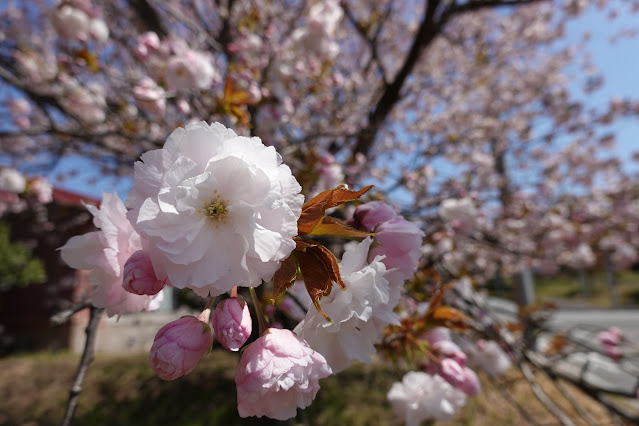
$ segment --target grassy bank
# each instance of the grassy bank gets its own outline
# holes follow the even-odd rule
[[[582,289],[577,274],[562,274],[552,277],[536,276],[534,280],[535,284],[535,295],[537,300],[543,302],[563,302],[568,306],[590,306],[606,308],[613,307],[610,290],[604,272],[591,272],[585,274],[586,280],[586,288]],[[629,270],[617,273],[615,277],[616,281],[615,291],[617,296],[618,307],[639,307],[639,272]],[[509,298],[513,297],[512,283],[500,283],[490,282],[487,287],[490,293],[496,296]]]
[[[236,412],[234,374],[238,355],[216,351],[207,356],[190,375],[172,382],[164,382],[156,378],[147,363],[147,356],[143,354],[132,356],[98,356],[87,377],[76,416],[75,425],[130,425],[141,426],[173,425],[178,426],[278,424],[256,419],[240,419]],[[79,357],[63,353],[16,356],[0,360],[0,425],[46,426],[60,424],[69,388]],[[374,364],[365,366],[359,365],[321,382],[322,388],[312,406],[301,413],[298,420],[309,425],[390,425],[399,425],[385,396],[392,382],[401,379],[403,371],[388,365]],[[517,410],[505,400],[503,394],[494,384],[484,381],[484,388],[480,396],[470,399],[464,410],[453,420],[444,424],[483,426],[526,424]],[[502,389],[522,404],[540,424],[557,424],[555,420],[533,396],[529,386],[515,370],[502,380]],[[605,412],[585,396],[580,398],[601,425],[610,424]],[[559,393],[550,389],[547,378],[539,377],[539,382],[548,389],[549,395],[569,412],[575,412]]]

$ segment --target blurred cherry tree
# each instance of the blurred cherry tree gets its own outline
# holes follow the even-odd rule
[[[430,284],[462,278],[475,284],[529,270],[552,273],[563,267],[581,270],[604,265],[610,269],[624,269],[639,259],[639,184],[621,163],[639,160],[615,158],[615,121],[639,114],[639,101],[617,97],[595,106],[584,103],[580,90],[590,97],[604,82],[584,49],[587,38],[570,45],[564,39],[567,24],[594,7],[603,14],[635,13],[639,3],[574,0],[547,2],[535,0],[267,1],[202,0],[186,1],[139,0],[102,2],[80,1],[6,1],[0,9],[0,140],[5,174],[15,176],[0,181],[5,209],[19,209],[26,185],[16,185],[15,169],[45,174],[68,156],[86,157],[105,176],[132,177],[133,163],[145,152],[162,147],[173,129],[200,121],[219,122],[245,136],[256,136],[281,154],[307,199],[343,183],[357,189],[378,186],[364,197],[394,203],[411,222],[411,243],[425,235],[420,271],[408,287],[417,301],[436,295],[426,313],[432,316],[443,297]],[[348,207],[335,214],[359,228],[358,238],[375,229],[381,242],[383,225],[394,239],[410,225],[388,209],[369,227],[364,214]],[[320,214],[298,222],[299,235],[313,235],[326,210],[362,196],[366,189],[335,204],[324,198]],[[104,210],[91,209],[98,222],[117,211],[129,234],[137,235],[123,217],[127,209],[112,197]],[[206,206],[206,214],[217,220],[227,214],[225,199]],[[401,293],[399,286],[384,303],[386,318],[392,318]],[[323,245],[306,241],[297,245],[297,260]],[[143,165],[158,172],[169,165],[148,156]],[[301,263],[286,267],[286,286],[294,280]],[[430,380],[415,376],[404,386],[431,386]],[[86,266],[72,243],[70,259],[79,268]],[[341,282],[334,255],[328,282]],[[230,138],[218,124],[210,128],[199,124],[200,128]],[[409,279],[419,260],[412,253],[410,270],[400,281]],[[287,265],[282,248],[270,261]],[[127,205],[139,214],[141,194]],[[440,365],[440,376],[453,380],[455,374]],[[473,380],[465,383],[467,395],[478,391]],[[307,325],[325,321],[318,315],[305,319]],[[135,223],[144,238],[158,237]],[[149,287],[167,284],[151,275]],[[407,330],[427,331],[410,322],[401,334]],[[476,353],[493,351],[484,341]],[[375,252],[376,246],[362,246],[361,253]],[[174,285],[191,282],[176,274]],[[143,248],[138,240],[127,255]],[[386,252],[386,262],[402,262]],[[198,289],[208,296],[205,278]],[[200,343],[204,353],[210,344],[207,338]],[[148,260],[141,253],[138,260],[148,267]],[[451,340],[441,336],[428,344]],[[456,313],[443,319],[460,320]],[[157,256],[151,269],[159,270]],[[405,311],[421,312],[417,305]]]

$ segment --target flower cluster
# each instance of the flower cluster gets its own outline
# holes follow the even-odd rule
[[[109,37],[109,30],[104,20],[99,17],[99,9],[92,5],[90,1],[73,1],[60,4],[53,12],[51,16],[51,21],[57,33],[61,38],[73,40],[87,41],[90,39],[103,43],[107,41]]]
[[[221,81],[220,74],[214,63],[213,59],[209,54],[190,48],[182,42],[175,40],[161,40],[156,33],[146,32],[139,37],[135,52],[139,60],[145,64],[151,77],[157,82],[161,82],[173,92],[183,92],[191,90],[207,89]],[[146,103],[144,94],[141,101]],[[135,96],[140,99],[140,92]],[[143,84],[148,86],[149,82]],[[154,88],[155,93],[159,91]]]
[[[135,165],[133,187],[124,204],[115,194],[104,194],[101,207],[87,206],[99,231],[72,238],[61,250],[63,259],[72,267],[91,270],[92,302],[112,315],[157,308],[164,287],[188,288],[209,301],[200,316],[184,316],[159,329],[149,355],[150,365],[161,379],[174,380],[191,372],[212,346],[215,338],[229,352],[243,349],[236,374],[239,416],[265,416],[282,420],[295,416],[297,408],[308,407],[319,389],[319,380],[349,367],[353,361],[369,362],[376,353],[375,345],[388,325],[400,325],[395,311],[404,281],[416,271],[423,232],[384,203],[374,202],[359,207],[353,220],[362,231],[325,217],[325,209],[356,199],[370,188],[352,192],[343,186],[323,192],[303,206],[301,187],[275,150],[255,138],[242,137],[220,124],[200,122],[173,131],[162,148],[144,153]],[[267,325],[254,289],[282,270],[293,272],[292,285],[298,270],[302,270],[306,288],[303,294],[283,294],[289,285],[275,293],[291,318],[302,319],[293,331]],[[470,395],[478,391],[450,342],[438,349],[446,357],[438,374]],[[363,241],[348,244],[340,263],[325,247],[303,237],[327,226],[337,235],[359,236]],[[151,111],[162,95],[150,80],[139,86],[138,95]],[[260,330],[257,339],[247,345],[254,328],[248,304],[238,297],[238,287],[249,287]],[[137,50],[150,57],[160,48],[155,38],[148,35]],[[463,373],[463,380],[448,361],[454,359]],[[19,182],[8,175],[5,180],[17,189]],[[215,296],[232,293],[214,306]],[[327,286],[320,298],[314,286]],[[324,208],[310,213],[315,202]],[[330,275],[323,281],[311,273]],[[342,289],[332,288],[333,281],[339,282]]]
[[[52,201],[52,186],[46,178],[38,176],[29,179],[18,170],[10,167],[2,167],[0,170],[0,216],[6,213],[19,213],[25,210],[29,205],[30,201],[41,204],[45,204]]]

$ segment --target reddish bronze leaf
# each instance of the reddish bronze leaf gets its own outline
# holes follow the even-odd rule
[[[545,351],[545,355],[549,356],[554,355],[562,351],[566,347],[567,347],[569,342],[566,337],[562,334],[556,334],[550,341]]]
[[[338,283],[342,289],[346,288],[339,272],[339,268],[337,260],[330,250],[317,242],[296,238],[297,247],[295,252],[300,270],[307,290],[317,310],[330,322],[330,318],[322,311],[319,301],[324,297],[329,295],[333,286],[333,282]]]
[[[333,189],[322,192],[315,197],[304,204],[302,208],[302,212],[298,224],[298,235],[304,235],[311,234],[314,228],[323,220],[327,209],[338,206],[346,202],[353,201],[357,199],[374,186],[370,185],[358,191],[349,190],[346,185],[342,185]]]
[[[467,317],[457,310],[451,307],[445,306],[440,306],[434,310],[432,315],[432,319],[444,321],[451,320],[457,320],[464,319]]]
[[[324,314],[319,303],[320,299],[330,294],[332,286],[331,274],[322,261],[310,250],[297,253],[298,262],[305,284],[307,290],[311,298],[316,309],[330,322],[330,318]]]
[[[288,258],[283,261],[279,270],[275,272],[273,279],[273,285],[272,298],[275,299],[275,298],[293,285],[297,276],[297,263],[296,254],[294,251]]]
[[[341,277],[337,260],[333,254],[329,249],[322,245],[318,243],[318,244],[308,249],[313,252],[318,259],[324,264],[326,269],[329,271],[329,275],[332,281],[338,283],[342,289],[347,288]]]
[[[348,238],[365,238],[369,236],[373,236],[376,234],[357,230],[347,225],[345,222],[333,217],[325,216],[320,223],[315,226],[309,234],[310,235],[330,235]]]
[[[316,241],[302,239],[295,237],[294,236],[294,240],[296,243],[296,251],[305,251],[308,247],[313,247],[319,244],[320,243],[314,242]]]

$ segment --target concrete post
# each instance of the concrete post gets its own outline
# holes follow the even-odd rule
[[[535,301],[534,280],[532,272],[529,267],[524,267],[516,278],[514,284],[514,290],[515,302],[521,307],[532,305]]]

